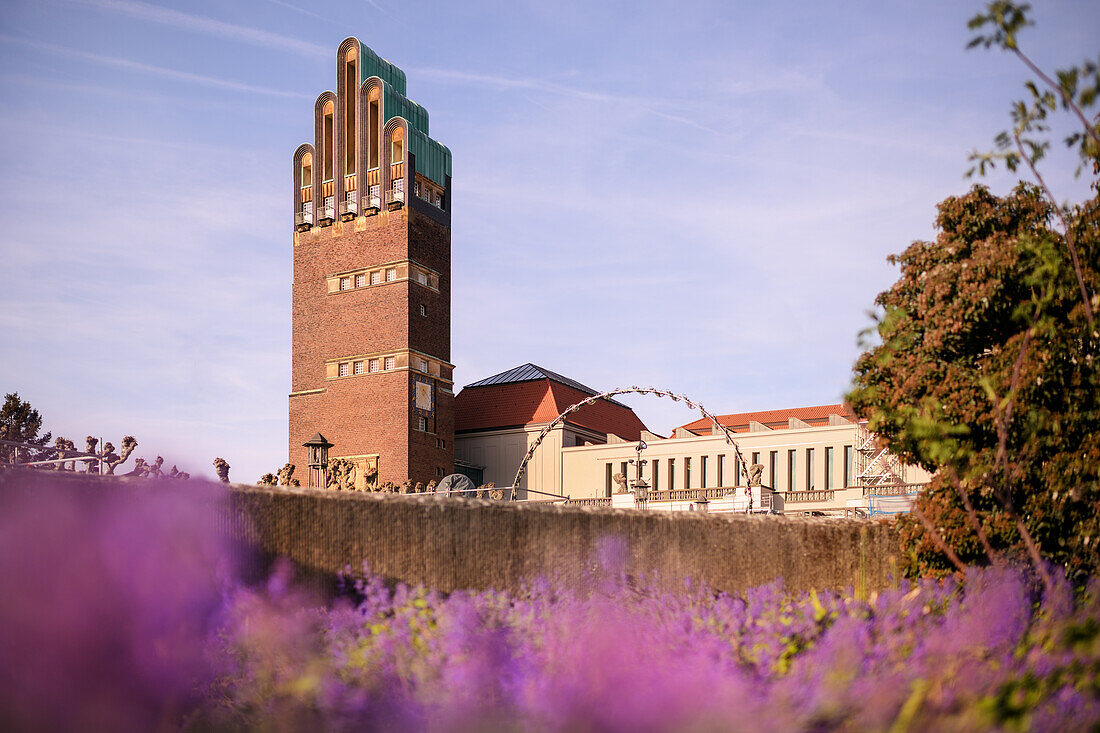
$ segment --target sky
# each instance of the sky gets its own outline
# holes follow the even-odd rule
[[[267,0],[163,3],[134,0],[5,0],[0,9],[0,162],[9,182],[0,206],[0,388],[30,401],[56,436],[138,437],[137,455],[212,478],[214,456],[227,458],[235,481],[252,481],[286,462],[292,262],[291,157],[298,144],[312,140],[313,100],[336,83],[336,48],[354,35],[407,73],[409,96],[430,110],[432,135],[453,152],[452,348],[456,388],[529,361],[599,389],[642,384],[673,389],[718,414],[842,402],[875,299],[899,274],[885,259],[916,240],[934,238],[935,203],[968,190],[968,152],[991,147],[1028,75],[1020,63],[1001,51],[966,51],[968,21],[980,3],[934,0],[875,2],[433,2]],[[1100,4],[1092,0],[1038,1],[1021,44],[1045,70],[1079,63],[1100,51]],[[674,402],[625,398],[652,431],[665,434],[698,416]],[[1059,200],[1080,200],[1087,190],[1066,154],[1056,152],[1042,170]],[[983,181],[999,194],[1008,191],[1016,178],[1000,173]]]

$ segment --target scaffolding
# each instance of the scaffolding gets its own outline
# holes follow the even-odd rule
[[[904,485],[905,481],[905,466],[896,457],[878,445],[877,436],[866,428],[866,422],[859,422],[856,428],[856,483],[864,489],[865,494],[871,489],[878,487]]]

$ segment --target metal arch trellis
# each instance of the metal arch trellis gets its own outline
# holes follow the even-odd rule
[[[644,387],[633,386],[617,388],[592,396],[572,405],[545,426],[527,452],[518,469],[512,487],[514,497],[530,460],[541,443],[554,427],[564,421],[567,416],[587,405],[602,399],[625,394],[650,394],[660,397],[666,397],[676,402],[682,402],[689,407],[699,411],[705,419],[710,420],[714,427],[722,432],[728,444],[733,446],[742,475],[748,484],[748,475],[747,464],[737,444],[733,438],[733,433],[701,405],[681,394],[653,387]]]

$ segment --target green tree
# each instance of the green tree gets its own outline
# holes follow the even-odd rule
[[[38,411],[32,408],[29,403],[20,399],[18,393],[10,393],[5,396],[4,406],[0,410],[0,439],[33,444],[37,446],[45,446],[51,439],[51,432],[39,437],[39,432],[42,425],[42,419]],[[4,463],[11,462],[14,450],[12,446],[0,445],[0,454]]]
[[[1065,255],[1064,238],[1050,227],[1051,207],[1037,187],[1021,184],[1010,196],[999,198],[977,185],[966,196],[949,198],[939,205],[937,239],[917,242],[891,261],[901,266],[901,279],[876,299],[884,312],[876,327],[882,343],[859,358],[850,403],[898,456],[938,473],[916,507],[935,529],[935,534],[914,518],[902,521],[911,573],[947,571],[952,561],[936,540],[941,538],[963,563],[983,561],[989,551],[1025,552],[1028,535],[1039,553],[1079,574],[1097,569],[1096,541],[1100,534],[1100,373],[1097,359],[1100,342],[1078,294],[1076,273]],[[1072,222],[1081,252],[1084,276],[1095,293],[1100,262],[1100,198],[1077,209]]]
[[[1033,180],[1002,199],[980,186],[940,203],[935,242],[917,242],[891,261],[901,266],[901,279],[875,300],[883,311],[875,326],[882,343],[859,358],[850,402],[894,453],[937,473],[910,516],[900,519],[910,573],[945,573],[955,566],[1017,554],[1028,556],[1046,581],[1044,561],[1061,563],[1077,581],[1100,569],[1100,476],[1100,339],[1095,316],[1100,307],[1100,181],[1092,180],[1093,198],[1078,205],[1059,205],[1038,168],[1050,145],[1048,118],[1061,109],[1080,125],[1064,142],[1080,156],[1078,171],[1100,172],[1100,125],[1083,114],[1100,95],[1100,65],[1090,61],[1048,76],[1038,69],[1020,46],[1019,32],[1031,24],[1028,5],[997,0],[970,21],[973,47],[998,48],[1013,54],[1037,77],[1024,85],[1028,96],[1012,105],[1013,128],[996,136],[993,152],[971,154],[973,175],[1001,164],[1014,171],[1026,168]]]

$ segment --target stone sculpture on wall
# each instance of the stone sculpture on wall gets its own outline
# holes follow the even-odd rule
[[[331,490],[350,491],[355,489],[356,466],[353,462],[345,458],[333,458],[328,462],[327,479],[327,488]]]
[[[295,465],[288,462],[277,473],[278,481],[278,485],[283,486],[298,486],[299,484],[298,480],[294,479],[293,476],[295,469]]]
[[[762,474],[764,467],[763,465],[757,463],[750,466],[748,470],[748,487],[760,487]]]
[[[229,483],[229,478],[230,464],[224,459],[220,457],[216,457],[213,462],[213,466],[214,466],[220,481],[225,483]]]
[[[617,493],[628,493],[627,479],[625,475],[621,472],[613,475],[612,479],[618,487]]]

